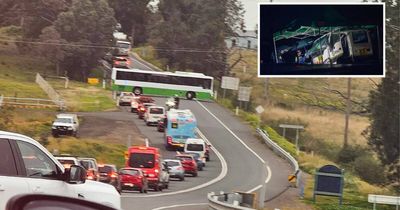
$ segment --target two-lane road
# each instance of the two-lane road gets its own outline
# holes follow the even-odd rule
[[[203,188],[188,192],[181,192],[179,190],[173,192],[140,196],[123,194],[122,205],[124,209],[153,209],[165,206],[172,206],[186,204],[204,204],[197,206],[186,206],[186,209],[196,209],[201,208],[206,209],[205,203],[207,203],[206,196],[208,192],[231,191],[248,191],[255,188],[269,177],[277,183],[268,182],[267,189],[267,198],[274,196],[274,191],[281,192],[287,185],[287,181],[276,178],[267,173],[266,165],[274,172],[287,175],[289,168],[288,164],[282,161],[265,148],[259,148],[259,152],[263,153],[258,156],[264,159],[265,157],[264,153],[270,156],[265,165],[260,160],[257,156],[252,153],[246,146],[251,147],[260,146],[253,143],[257,140],[253,135],[250,127],[242,123],[236,118],[232,117],[230,113],[225,113],[224,109],[214,103],[182,100],[180,108],[192,110],[196,117],[198,122],[198,126],[200,130],[212,144],[215,149],[223,156],[226,162],[227,170],[227,174],[219,181]],[[142,133],[150,139],[151,144],[159,147],[163,147],[164,138],[153,128],[145,127],[143,122],[139,122],[135,121]],[[213,172],[207,174],[208,178],[212,179],[220,173],[221,168],[208,168],[208,164],[205,170],[212,170]],[[164,104],[166,98],[157,98],[156,102],[160,105]],[[196,182],[200,180],[203,182],[208,180],[201,180],[202,173],[199,177],[191,179]],[[214,163],[217,162],[217,157],[213,154],[212,158]],[[241,141],[246,143],[245,147]],[[275,177],[282,177],[282,175],[278,175]],[[275,161],[277,164],[270,164]]]

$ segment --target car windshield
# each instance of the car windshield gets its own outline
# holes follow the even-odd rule
[[[101,167],[98,167],[98,171],[101,173],[108,173],[112,172],[112,168],[109,166],[105,166]]]
[[[180,165],[179,162],[175,161],[166,161],[167,166],[179,166]]]
[[[188,144],[187,146],[187,150],[192,151],[203,151],[204,149],[204,148],[203,144]]]
[[[154,154],[138,153],[134,153],[130,155],[129,160],[129,166],[135,168],[153,168],[155,159]]]
[[[72,123],[72,119],[70,118],[58,118],[54,121],[56,122],[63,123]]]
[[[139,101],[142,103],[152,103],[154,100],[152,98],[146,97],[140,97]]]
[[[76,161],[72,160],[58,159],[58,160],[64,167],[65,168],[70,168],[70,166],[75,164],[75,162]]]
[[[150,114],[163,114],[164,113],[162,108],[151,108],[150,110]]]
[[[94,168],[94,164],[89,160],[81,160],[80,162],[83,167],[87,170],[92,169]]]
[[[125,175],[134,175],[132,176],[140,175],[139,171],[138,170],[130,169],[124,169],[120,171],[120,174]]]

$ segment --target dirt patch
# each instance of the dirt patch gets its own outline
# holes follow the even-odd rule
[[[127,144],[130,135],[132,145],[144,145],[144,137],[133,122],[108,119],[108,118],[100,116],[82,116],[83,121],[80,127],[79,137],[103,140],[110,143]]]

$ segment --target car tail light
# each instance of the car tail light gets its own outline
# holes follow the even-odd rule
[[[155,173],[158,173],[160,171],[157,169],[155,169]]]
[[[140,107],[141,112],[142,111],[145,111],[145,108],[144,107]]]
[[[93,176],[92,175],[88,175],[90,176],[87,176],[88,181],[89,180],[93,180]]]
[[[111,172],[110,177],[115,178],[117,177],[117,174],[116,173],[112,173]]]

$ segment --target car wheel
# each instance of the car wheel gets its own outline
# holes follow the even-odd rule
[[[206,157],[206,161],[210,161],[210,158],[208,157]]]
[[[199,171],[203,171],[203,167],[201,167],[200,166]]]
[[[134,109],[132,107],[131,109],[131,113],[134,113]]]
[[[133,91],[134,94],[137,95],[141,95],[142,93],[142,88],[138,87],[135,87]]]
[[[160,187],[158,185],[154,187],[154,191],[160,191]]]
[[[185,179],[183,175],[181,178],[180,176],[180,181],[184,181]]]
[[[191,100],[196,97],[195,93],[190,91],[186,93],[186,98],[189,100]]]
[[[198,173],[196,171],[194,174],[193,172],[193,177],[197,177],[198,175]]]
[[[152,125],[148,122],[146,122],[146,125],[148,126]]]
[[[140,188],[140,193],[144,193],[144,188],[142,188],[144,187]]]

